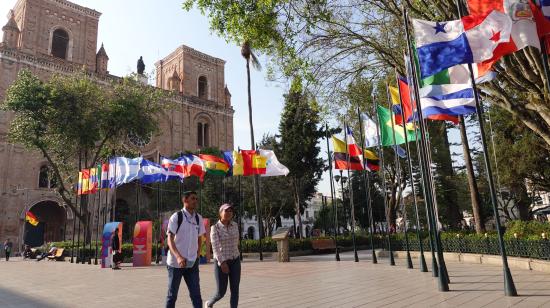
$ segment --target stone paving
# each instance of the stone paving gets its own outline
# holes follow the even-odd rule
[[[295,257],[288,263],[278,263],[271,260],[260,261],[244,259],[239,307],[499,307],[550,307],[550,274],[524,270],[512,270],[519,297],[510,298],[503,295],[502,271],[500,267],[481,264],[464,264],[448,262],[451,283],[450,292],[442,293],[437,291],[437,280],[431,277],[431,273],[422,273],[417,269],[409,270],[404,267],[403,260],[397,259],[395,267],[389,266],[386,259],[381,259],[376,266],[371,263],[369,254],[365,251],[360,253],[360,262],[355,263],[350,253],[343,254],[341,263],[334,261],[334,255]],[[167,273],[165,267],[157,266],[136,268],[126,267],[119,271],[100,269],[96,266],[47,261],[23,261],[16,258],[8,262],[0,261],[0,307],[163,307],[167,287]],[[201,266],[201,286],[203,299],[208,299],[213,293],[215,288],[212,264]],[[177,307],[191,307],[185,286],[182,281]],[[229,293],[216,306],[229,307]]]

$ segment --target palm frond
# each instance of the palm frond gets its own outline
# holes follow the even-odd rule
[[[250,54],[251,55],[250,60],[252,64],[252,65],[257,71],[261,71],[262,67],[258,59],[252,51]]]

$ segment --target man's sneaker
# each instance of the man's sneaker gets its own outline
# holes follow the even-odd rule
[[[214,306],[212,305],[211,305],[209,301],[206,301],[204,305],[204,308],[211,308]]]

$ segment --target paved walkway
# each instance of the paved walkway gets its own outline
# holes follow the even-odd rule
[[[428,273],[420,273],[418,269],[407,270],[400,259],[395,267],[390,267],[385,259],[379,260],[381,264],[373,265],[367,252],[362,252],[358,263],[353,262],[351,253],[342,254],[342,262],[334,262],[334,255],[297,257],[285,264],[272,261],[244,260],[239,307],[459,307],[550,307],[550,275],[531,271],[519,270],[512,271],[520,297],[508,298],[503,295],[502,271],[500,267],[448,262],[448,269],[451,277],[450,292],[442,293],[437,291],[437,281]],[[163,266],[140,268],[125,267],[120,271],[100,269],[96,266],[47,261],[37,262],[14,259],[9,262],[0,261],[0,307],[162,307],[167,289],[167,273]],[[204,300],[213,294],[215,285],[212,265],[201,266],[201,287]],[[191,307],[183,282],[177,307]],[[229,307],[229,294],[216,306]]]

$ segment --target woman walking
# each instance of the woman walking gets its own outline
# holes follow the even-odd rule
[[[222,204],[219,209],[219,215],[220,219],[211,229],[211,242],[214,256],[215,270],[214,272],[217,285],[217,289],[216,293],[210,300],[205,303],[205,307],[211,307],[225,295],[227,289],[228,281],[230,286],[231,295],[230,302],[230,307],[234,308],[238,307],[239,292],[239,288],[241,272],[241,267],[238,248],[239,238],[238,224],[232,220],[233,216],[233,207],[228,204]]]

